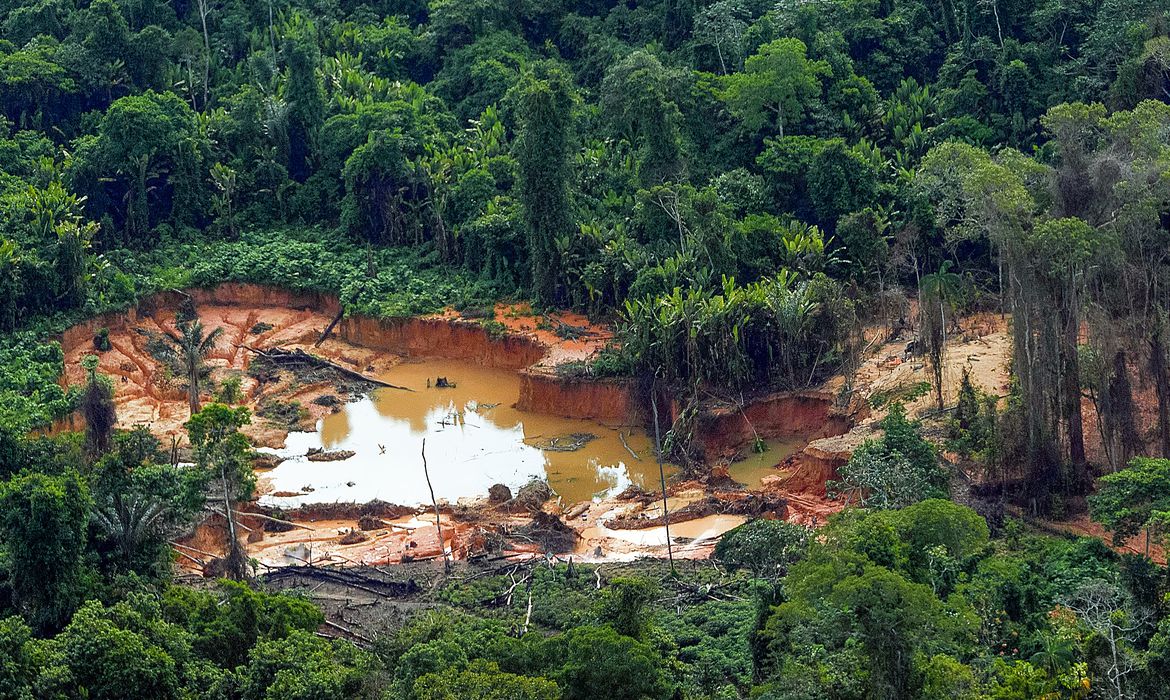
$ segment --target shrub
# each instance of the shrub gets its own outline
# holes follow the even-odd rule
[[[757,519],[740,526],[724,534],[716,546],[714,554],[724,565],[734,569],[747,569],[758,577],[774,579],[784,575],[788,566],[802,558],[807,551],[809,539],[808,530],[802,526],[779,520]]]
[[[96,332],[93,341],[95,350],[99,352],[106,352],[113,348],[109,336],[109,329],[103,327]]]
[[[828,482],[827,487],[831,496],[857,500],[863,507],[884,508],[901,508],[925,499],[945,496],[948,491],[947,474],[939,467],[934,447],[922,437],[917,422],[909,420],[901,404],[894,404],[880,424],[885,433],[881,439],[867,441],[855,450],[848,463],[839,470],[839,480]]]

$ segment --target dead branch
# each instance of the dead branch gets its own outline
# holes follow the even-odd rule
[[[314,347],[319,347],[328,337],[336,325],[340,322],[344,315],[344,309],[339,309],[336,315],[324,330],[319,338],[314,345]]]
[[[172,545],[173,547],[186,549],[201,555],[212,558],[219,558],[219,555],[204,551],[193,547],[168,540],[168,544]]]
[[[530,623],[533,608],[532,597],[532,593],[529,591],[528,597],[527,610],[525,620],[521,630],[521,634],[526,634]]]
[[[324,623],[326,626],[339,631],[367,644],[372,645],[374,641],[350,629],[326,619]]]
[[[631,455],[635,460],[641,461],[641,457],[630,447],[624,435],[619,429],[618,434],[620,441],[623,446]]]
[[[201,568],[205,568],[207,563],[195,557],[180,550],[176,549],[175,553],[182,557],[184,557],[198,565]]]
[[[377,386],[413,392],[410,388],[392,384],[371,376],[366,375],[319,356],[308,353],[299,348],[288,350],[281,348],[261,349],[240,343],[236,346],[250,351],[277,364],[287,365],[302,363],[312,365],[327,367],[349,378],[373,384]]]
[[[217,508],[211,508],[210,510],[215,513],[225,518],[225,520],[229,519],[225,511]],[[253,529],[241,523],[235,522],[235,526],[240,528],[249,533],[253,531]],[[233,512],[238,513],[238,511],[233,510]]]
[[[235,514],[242,517],[253,517],[272,522],[288,525],[292,527],[315,532],[314,528],[287,520],[280,519],[262,514],[253,512],[245,512],[234,510]]]

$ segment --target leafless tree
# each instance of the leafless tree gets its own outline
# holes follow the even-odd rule
[[[1078,587],[1065,601],[1065,606],[1075,614],[1079,622],[1098,635],[1105,644],[1109,654],[1104,659],[1105,690],[1110,698],[1121,700],[1134,697],[1127,688],[1127,678],[1138,666],[1139,661],[1132,647],[1150,621],[1150,611],[1135,605],[1134,601],[1117,584],[1101,579],[1093,579]]]

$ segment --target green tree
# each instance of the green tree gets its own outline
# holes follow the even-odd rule
[[[290,19],[285,27],[282,54],[287,70],[283,94],[288,107],[288,140],[289,148],[288,171],[294,180],[302,182],[309,176],[313,160],[318,150],[318,135],[325,118],[326,106],[318,71],[321,58],[316,24],[304,14],[297,12]]]
[[[757,53],[747,59],[743,71],[727,78],[727,100],[730,107],[750,130],[759,131],[773,118],[779,138],[784,138],[786,126],[798,122],[814,100],[821,95],[820,77],[828,72],[828,66],[822,62],[809,60],[805,43],[794,37],[776,40],[761,46]]]
[[[649,624],[649,605],[658,593],[658,586],[652,581],[644,577],[616,577],[603,591],[598,607],[599,620],[613,627],[620,634],[638,639],[644,638]]]
[[[0,530],[4,556],[3,561],[16,607],[35,629],[43,632],[60,628],[69,618],[82,596],[82,557],[85,547],[85,537],[91,504],[89,492],[83,479],[72,470],[58,477],[34,472],[21,474],[0,486]]]
[[[762,518],[750,521],[724,534],[716,545],[714,553],[716,558],[729,567],[746,568],[756,576],[768,579],[777,579],[787,574],[787,567],[804,557],[809,543],[809,530],[803,526],[783,521]]]
[[[20,252],[16,242],[8,239],[0,239],[0,330],[10,332],[15,329],[23,295],[23,288],[20,272],[21,259]]]
[[[608,70],[602,83],[600,98],[601,105],[610,121],[639,151],[638,175],[640,184],[645,188],[679,179],[684,171],[677,123],[682,119],[677,106],[671,96],[671,76],[655,56],[645,51],[634,51]]]
[[[694,21],[694,36],[697,42],[715,49],[721,74],[727,75],[729,62],[732,70],[738,70],[743,59],[743,37],[747,27],[746,17],[748,13],[745,7],[736,0],[719,0],[695,12]]]
[[[553,681],[540,677],[531,677],[502,672],[495,663],[478,660],[471,662],[466,669],[451,669],[424,675],[415,682],[414,692],[418,700],[559,700],[562,696],[559,688]]]
[[[350,643],[320,639],[303,630],[294,630],[287,637],[258,642],[249,653],[248,663],[241,668],[241,699],[248,700],[344,700],[358,696],[369,669],[370,661],[369,656]]]
[[[919,284],[920,334],[925,341],[930,363],[936,398],[936,408],[940,411],[945,409],[944,394],[945,368],[948,323],[952,323],[958,308],[962,289],[962,281],[958,274],[951,272],[952,262],[946,259],[937,272],[922,276]]]
[[[518,88],[517,110],[519,122],[515,151],[518,168],[518,189],[521,208],[527,231],[534,296],[539,303],[547,305],[560,303],[566,298],[559,242],[573,235],[569,193],[569,161],[574,97],[569,77],[557,65],[545,63],[526,71]]]
[[[552,664],[556,670],[546,674],[563,689],[565,700],[589,700],[595,697],[599,688],[607,688],[607,696],[615,700],[642,700],[668,697],[667,687],[659,667],[660,662],[657,656],[647,645],[618,633],[608,626],[595,627],[583,626],[547,640],[544,653],[556,661]]]
[[[177,333],[167,330],[150,338],[148,349],[154,357],[164,364],[183,384],[188,393],[189,409],[192,417],[200,411],[202,389],[210,375],[210,367],[206,365],[206,360],[215,347],[223,331],[221,326],[205,334],[202,322],[198,320],[177,323]]]
[[[115,436],[112,450],[95,465],[90,481],[93,500],[91,519],[97,535],[111,547],[115,570],[137,572],[147,576],[165,578],[169,573],[173,556],[167,540],[192,523],[205,504],[204,494],[208,484],[208,474],[199,470],[163,463],[158,440],[144,426]],[[103,546],[98,550],[106,554]]]
[[[1127,468],[1100,478],[1097,493],[1088,497],[1091,517],[1113,533],[1114,542],[1119,544],[1136,535],[1144,529],[1157,529],[1164,519],[1163,515],[1170,512],[1170,459],[1160,459],[1140,457],[1132,459]]]
[[[88,377],[82,399],[82,411],[86,424],[85,439],[86,450],[90,459],[96,459],[110,450],[113,436],[113,430],[117,420],[116,409],[113,399],[113,387],[108,378],[97,373],[98,360],[96,356],[90,355],[83,359],[83,365],[87,371]]]
[[[236,200],[239,188],[237,171],[232,168],[221,163],[216,163],[211,166],[210,176],[216,190],[213,200],[213,204],[219,223],[231,238],[235,238],[237,234],[237,221]]]
[[[342,203],[342,221],[351,232],[365,239],[380,243],[400,244],[421,242],[418,218],[411,215],[406,197],[409,190],[418,188],[419,183],[406,152],[412,148],[410,140],[399,133],[379,131],[370,134],[366,143],[358,147],[346,161],[343,173],[345,184],[345,196]]]
[[[42,668],[44,660],[38,649],[39,643],[33,636],[32,631],[20,616],[0,617],[0,696],[22,700],[27,700],[34,697],[32,690],[38,674],[44,672]]]
[[[71,681],[84,697],[100,700],[115,700],[126,697],[128,693],[163,700],[182,697],[176,661],[168,651],[146,635],[119,623],[112,611],[105,610],[98,601],[88,601],[78,610],[69,624],[53,641],[53,647],[70,673]]]
[[[203,190],[199,164],[203,157],[196,116],[189,106],[173,93],[156,93],[149,90],[142,94],[124,97],[114,102],[102,117],[95,137],[83,137],[78,143],[69,170],[72,186],[86,195],[88,208],[93,218],[115,211],[122,219],[125,243],[142,245],[148,241],[152,224],[169,216],[189,217],[195,208],[203,209],[202,196]]]
[[[1115,243],[1110,233],[1094,228],[1080,218],[1064,218],[1045,221],[1035,226],[1026,239],[1029,257],[1042,287],[1031,292],[1043,291],[1056,314],[1048,314],[1052,325],[1051,334],[1058,344],[1060,359],[1058,378],[1062,400],[1061,410],[1068,444],[1068,456],[1074,466],[1083,472],[1086,461],[1084,440],[1078,347],[1085,293],[1092,274],[1099,273],[1104,258]],[[1077,477],[1083,480],[1088,478],[1082,473]]]
[[[258,642],[284,639],[297,630],[311,635],[320,627],[324,619],[320,610],[311,601],[298,596],[266,593],[249,588],[245,583],[221,580],[217,591],[198,590],[182,586],[172,586],[166,589],[162,602],[163,617],[189,631],[191,648],[198,656],[226,669],[234,669],[247,663],[251,652]]]
[[[859,283],[872,285],[872,281],[876,278],[879,291],[884,290],[888,264],[890,256],[891,227],[889,217],[880,211],[868,207],[846,215],[837,222],[835,238],[844,248],[852,279]]]
[[[247,438],[238,430],[250,422],[250,412],[244,407],[233,408],[220,404],[211,404],[193,415],[186,425],[198,468],[217,478],[223,505],[222,515],[226,522],[225,565],[227,574],[238,580],[246,575],[247,560],[236,529],[236,507],[238,502],[248,499],[254,490],[255,480],[248,458],[250,447]]]
[[[833,230],[842,216],[875,204],[878,184],[878,172],[869,160],[862,157],[837,138],[825,144],[817,154],[808,170],[807,185],[810,200],[819,224]]]
[[[5,96],[4,104],[0,108],[5,116],[21,128],[47,128],[63,106],[61,101],[77,91],[77,85],[62,66],[53,60],[51,53],[44,48],[6,52],[0,56],[0,88]]]
[[[881,439],[865,441],[853,454],[848,463],[839,469],[839,479],[828,483],[830,492],[851,500],[856,499],[862,506],[877,508],[902,508],[922,500],[946,495],[948,489],[946,473],[939,467],[934,447],[922,437],[918,424],[909,420],[901,404],[894,404],[887,415],[879,424],[885,432]]]

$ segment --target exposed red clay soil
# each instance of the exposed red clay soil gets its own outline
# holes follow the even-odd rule
[[[374,566],[439,559],[446,553],[455,560],[494,557],[530,558],[547,551],[572,556],[579,561],[610,561],[667,555],[660,497],[635,490],[610,499],[582,503],[566,510],[554,501],[547,501],[538,512],[514,512],[504,505],[441,506],[442,549],[433,510],[426,508],[402,508],[385,504],[312,506],[282,515],[296,526],[274,526],[271,520],[243,513],[237,522],[246,535],[248,556],[258,562],[260,570],[292,565],[329,564]],[[686,482],[673,486],[669,500],[671,533],[675,558],[708,558],[720,535],[751,517],[786,518],[785,499],[740,489],[710,489],[698,482]],[[216,572],[215,561],[225,552],[225,524],[218,514],[202,522],[190,535],[177,541],[180,568],[190,573]]]
[[[312,399],[336,390],[331,385],[287,381],[261,385],[245,373],[255,354],[244,347],[302,349],[360,373],[375,375],[407,357],[437,357],[471,361],[490,367],[519,370],[522,385],[516,407],[521,410],[612,423],[643,423],[632,381],[558,376],[557,365],[587,361],[613,340],[611,331],[571,312],[535,317],[525,305],[497,305],[494,319],[506,329],[493,335],[479,320],[463,318],[454,311],[427,317],[379,320],[358,316],[344,318],[325,342],[315,347],[320,334],[339,310],[336,298],[250,284],[230,283],[211,288],[153,295],[126,312],[95,317],[66,331],[61,339],[66,358],[63,382],[84,382],[83,356],[96,353],[100,371],[114,378],[120,428],[146,424],[159,436],[178,435],[189,416],[184,391],[146,351],[147,332],[175,331],[175,313],[185,296],[190,296],[207,331],[224,330],[210,358],[213,385],[234,374],[241,377],[247,404],[255,408],[266,400],[297,401],[310,411],[300,428],[309,427],[330,408],[313,404]],[[839,435],[851,425],[851,418],[832,408],[832,394],[810,392],[772,394],[752,402],[744,410],[717,406],[700,418],[700,435],[710,454],[727,456],[757,434],[768,437]],[[248,433],[259,445],[280,446],[288,427],[257,420]],[[97,353],[92,339],[99,328],[107,328],[113,349]],[[558,329],[574,337],[563,339]]]
[[[763,439],[799,437],[810,440],[839,435],[848,431],[859,417],[857,409],[852,415],[834,405],[834,397],[831,393],[811,391],[807,392],[778,392],[755,399],[743,408],[736,406],[715,406],[699,415],[697,431],[708,459],[727,458],[758,436]]]
[[[608,424],[644,423],[644,417],[634,395],[633,382],[621,379],[582,379],[557,376],[543,369],[529,368],[520,372],[520,392],[517,409],[561,417],[589,419]]]
[[[929,424],[941,420],[932,413],[935,399],[933,392],[911,399],[904,395],[914,386],[931,380],[924,359],[907,352],[907,338],[897,338],[876,343],[877,347],[863,361],[852,378],[851,391],[845,392],[846,378],[840,375],[830,379],[819,391],[776,395],[752,402],[742,411],[728,407],[707,417],[719,426],[703,433],[711,440],[706,448],[721,456],[754,437],[753,428],[763,437],[787,437],[770,426],[797,427],[790,435],[805,435],[813,438],[805,448],[776,465],[776,475],[763,477],[763,491],[776,494],[788,500],[788,520],[814,526],[822,524],[829,515],[844,508],[844,503],[827,497],[826,482],[838,478],[838,471],[865,440],[881,436],[876,424],[886,415],[891,399],[903,402],[911,416],[922,418]],[[1004,318],[991,314],[976,314],[961,320],[961,332],[949,341],[943,396],[949,405],[955,402],[964,367],[970,372],[973,382],[984,391],[1001,396],[1007,393],[1011,343]],[[870,406],[872,400],[879,404],[875,409]]]
[[[782,518],[816,528],[844,505],[827,497],[826,486],[862,442],[881,435],[875,424],[886,414],[890,396],[905,403],[908,411],[937,433],[946,417],[935,414],[933,393],[906,400],[898,394],[931,378],[924,360],[908,353],[906,338],[880,343],[858,369],[846,400],[840,375],[813,392],[779,392],[752,399],[742,409],[732,405],[709,405],[699,417],[699,438],[713,466],[704,483],[688,482],[670,485],[670,520],[675,558],[706,558],[721,534],[750,517]],[[497,305],[494,316],[507,332],[493,338],[480,323],[449,312],[434,317],[396,321],[346,318],[318,353],[358,369],[377,370],[380,362],[392,364],[400,356],[448,357],[518,370],[522,383],[517,408],[554,415],[628,424],[646,421],[630,381],[560,377],[555,366],[567,362],[586,362],[613,340],[610,331],[574,314],[557,314],[551,323],[522,306]],[[385,527],[363,532],[352,545],[341,542],[359,528],[360,508],[351,512],[297,512],[294,517],[301,527],[281,533],[264,532],[263,520],[244,521],[253,530],[248,550],[264,567],[297,563],[297,556],[318,562],[377,565],[442,557],[432,512],[383,512]],[[585,562],[666,555],[661,503],[657,495],[628,493],[604,501],[569,504],[545,503],[540,520],[559,524],[577,537],[568,553]],[[312,343],[336,310],[335,299],[244,285],[224,285],[192,295],[214,309],[202,316],[219,317],[239,334],[241,316],[218,308],[250,303],[258,315],[286,320],[287,326],[260,339],[276,345]],[[1009,392],[1011,344],[1007,318],[993,313],[965,317],[948,347],[944,397],[953,406],[964,368],[980,390],[1002,397]],[[532,557],[546,548],[530,537],[533,515],[484,504],[443,510],[444,548],[457,559],[485,556]],[[723,464],[757,436],[766,439],[795,437],[811,441],[805,448],[781,461],[756,491],[730,487]],[[127,353],[116,345],[118,367],[127,377],[129,402],[141,405],[183,403],[183,396],[165,387],[142,387],[135,380],[150,372],[131,336]],[[1153,387],[1131,352],[1131,374],[1144,440],[1154,443],[1157,408]],[[1083,515],[1064,521],[1037,523],[1041,529],[1113,541],[1104,529]],[[1091,461],[1105,462],[1093,406],[1084,401],[1086,444]],[[216,552],[222,536],[213,518],[193,538],[205,552]],[[1113,548],[1131,554],[1146,554],[1146,541],[1142,534]],[[84,345],[97,327],[117,325],[114,318],[76,333]],[[565,340],[552,329],[561,324],[581,332],[577,339]],[[1158,563],[1166,562],[1166,550],[1152,543],[1148,554]],[[222,358],[229,366],[238,361],[235,354]],[[185,421],[184,408],[170,410]]]

